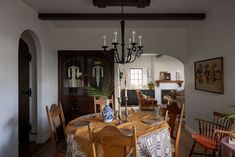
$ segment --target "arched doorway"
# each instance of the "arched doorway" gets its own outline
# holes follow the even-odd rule
[[[33,38],[31,35],[30,31],[26,31],[22,33],[22,34],[19,41],[19,47],[18,51],[19,55],[18,62],[18,69],[19,95],[19,122],[18,120],[19,126],[19,156],[30,156],[31,151],[28,147],[31,143],[36,141],[37,135],[37,81],[36,50],[36,46]]]

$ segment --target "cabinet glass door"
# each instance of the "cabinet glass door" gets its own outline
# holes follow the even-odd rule
[[[84,62],[84,58],[82,57],[72,57],[65,60],[63,66],[63,94],[66,95],[84,95],[83,86],[84,88],[84,66],[83,68]]]

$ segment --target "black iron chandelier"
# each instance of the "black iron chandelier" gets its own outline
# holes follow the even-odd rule
[[[128,48],[125,51],[125,43],[124,39],[125,35],[125,24],[123,12],[123,8],[124,0],[122,2],[122,10],[121,15],[122,13],[121,24],[121,53],[119,52],[117,47],[119,44],[117,41],[117,32],[114,32],[114,39],[112,40],[112,44],[113,48],[109,50],[114,56],[114,62],[120,64],[131,63],[135,61],[137,57],[140,57],[143,52],[143,47],[141,41],[142,36],[139,36],[139,46],[137,43],[135,39],[135,31],[132,31],[132,40],[130,37],[129,40]],[[108,47],[106,43],[106,36],[103,36],[103,42],[104,42],[102,47],[104,50],[104,52],[107,52]]]

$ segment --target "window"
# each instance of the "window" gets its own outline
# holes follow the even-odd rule
[[[143,84],[143,69],[141,68],[131,68],[130,71],[130,75],[131,73],[130,79],[131,85],[138,86],[142,86]]]

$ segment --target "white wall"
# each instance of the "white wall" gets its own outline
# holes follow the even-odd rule
[[[161,105],[162,100],[161,97],[161,90],[165,89],[165,90],[169,89],[182,90],[184,89],[185,82],[184,73],[184,66],[182,62],[175,58],[170,56],[162,55],[164,56],[158,57],[160,58],[155,58],[154,65],[154,80],[160,80],[160,73],[161,71],[171,73],[171,80],[177,80],[176,77],[176,72],[179,72],[180,76],[180,80],[184,81],[181,87],[178,84],[174,83],[160,83],[159,87],[155,87],[155,97]]]
[[[181,80],[184,81],[184,65],[177,59],[173,57],[165,55],[164,55],[160,57],[159,58],[155,56],[142,56],[139,58],[137,58],[135,62],[129,64],[119,65],[120,69],[120,71],[124,73],[123,77],[126,77],[125,75],[127,75],[127,87],[129,89],[148,89],[147,83],[150,81],[155,81],[160,79],[159,75],[160,71],[164,71],[170,73],[171,73],[171,80],[176,80],[176,72],[180,72]],[[141,87],[136,87],[131,85],[130,82],[130,68],[142,68],[143,70],[143,86]],[[184,82],[180,88],[177,83],[162,83],[158,86],[160,87],[155,86],[155,98],[159,101],[157,102],[161,103],[161,90],[164,89],[168,89],[183,90],[184,88]],[[151,72],[151,76],[149,79],[147,76],[147,71],[150,70]],[[122,81],[122,89],[124,89],[124,78]]]
[[[197,117],[208,119],[212,118],[212,111],[227,112],[232,110],[227,107],[235,104],[235,98],[234,94],[235,84],[234,82],[235,78],[235,74],[234,70],[235,64],[234,59],[235,61],[235,43],[234,45],[235,39],[235,0],[227,0],[225,1],[216,1],[209,11],[205,14],[207,15],[206,20],[202,23],[196,23],[188,30],[187,47],[187,52],[185,68],[186,75],[185,78],[187,80],[185,85],[186,91],[186,125],[195,131],[199,127],[194,119]],[[202,91],[198,90],[195,90],[194,77],[194,62],[199,60],[208,59],[221,56],[224,57],[224,94],[216,94]]]
[[[36,44],[37,50],[37,62],[38,72],[37,76],[38,82],[38,109],[39,113],[38,130],[39,137],[38,141],[41,141],[49,134],[45,106],[57,102],[57,54],[54,36],[55,31],[55,27],[43,21],[40,21],[37,17],[37,13],[35,12],[19,0],[1,0],[0,11],[0,87],[0,102],[1,106],[0,115],[0,157],[14,157],[18,156],[18,49],[19,39],[24,30],[32,30],[36,35],[34,38],[38,37],[38,43]]]
[[[160,78],[160,73],[161,71],[171,73],[171,80],[176,80],[176,72],[179,72],[180,74],[180,80],[183,80],[184,82],[184,66],[182,62],[175,58],[170,56],[164,55],[160,57],[159,58],[155,57],[154,62],[154,80],[159,80]]]
[[[148,89],[147,83],[150,81],[148,77],[147,76],[147,71],[148,69],[153,70],[152,68],[153,60],[153,55],[152,57],[142,56],[138,58],[132,63],[130,63],[122,65],[120,63],[119,67],[121,72],[123,72],[122,86],[120,87],[124,88],[124,80],[125,76],[127,80],[127,88],[130,89]],[[131,85],[130,80],[130,69],[133,68],[142,68],[143,70],[143,86],[136,87],[136,86]],[[153,79],[150,80],[153,81]]]

